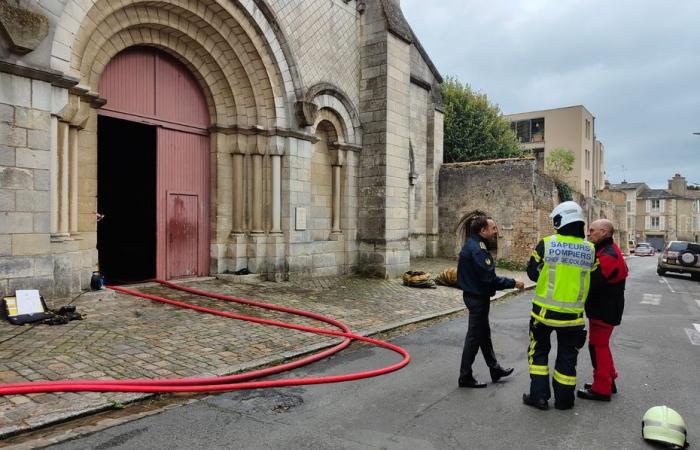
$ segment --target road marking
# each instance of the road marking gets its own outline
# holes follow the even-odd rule
[[[662,280],[668,287],[672,293],[676,293],[676,291],[672,288],[670,284],[666,278],[662,278]]]
[[[685,331],[692,345],[700,346],[700,332],[694,329],[685,328]]]
[[[698,324],[694,323],[693,325],[695,329],[699,332],[700,332],[700,324]]]
[[[658,294],[650,294],[647,293],[643,294],[643,299],[640,303],[642,304],[659,305],[661,301],[662,296]]]

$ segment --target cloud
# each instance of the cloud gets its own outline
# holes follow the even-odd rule
[[[696,25],[700,12],[700,2],[685,0],[672,2],[580,0],[569,1],[527,0],[493,0],[488,2],[457,0],[402,0],[402,9],[431,58],[442,73],[457,76],[460,80],[485,93],[507,113],[583,104],[596,116],[596,132],[606,149],[606,171],[610,181],[644,181],[654,187],[665,187],[667,179],[679,171],[690,181],[700,182],[700,137],[691,133],[700,131],[700,90],[697,83],[700,72],[700,28]]]

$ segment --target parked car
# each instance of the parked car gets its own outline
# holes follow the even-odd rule
[[[659,256],[657,267],[657,273],[662,276],[667,272],[690,273],[693,280],[700,280],[700,244],[686,241],[670,241]]]
[[[635,248],[635,254],[638,256],[654,256],[655,254],[655,250],[653,246],[651,244],[642,242],[643,243],[638,243],[636,247]]]

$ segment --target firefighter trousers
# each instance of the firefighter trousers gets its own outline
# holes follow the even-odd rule
[[[593,369],[593,381],[591,390],[599,394],[610,396],[612,393],[612,384],[618,376],[609,345],[610,339],[614,326],[600,320],[594,319],[589,319],[590,336],[589,339],[589,350]]]
[[[530,342],[528,350],[528,359],[531,382],[530,389],[530,398],[549,400],[551,393],[549,385],[549,374],[548,357],[551,347],[550,336],[553,330],[557,334],[557,353],[552,382],[555,401],[555,407],[565,409],[574,405],[574,392],[576,384],[576,365],[579,350],[585,345],[586,331],[584,325],[565,327],[553,327],[545,324],[531,317],[529,326]]]

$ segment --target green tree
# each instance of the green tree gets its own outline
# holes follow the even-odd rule
[[[574,154],[572,151],[565,148],[554,148],[545,159],[545,164],[548,174],[557,179],[562,180],[572,171],[575,158]]]
[[[566,177],[573,169],[573,164],[575,160],[575,156],[573,152],[565,148],[554,148],[545,159],[545,165],[547,173],[554,178],[558,190],[560,201],[572,200],[572,189],[570,185],[564,181]]]
[[[508,121],[502,117],[499,107],[489,102],[486,94],[476,92],[467,84],[463,84],[453,77],[446,77],[441,86],[445,112],[444,119],[444,162],[454,162],[516,157],[522,156],[524,152],[520,148],[515,135],[511,129]]]

